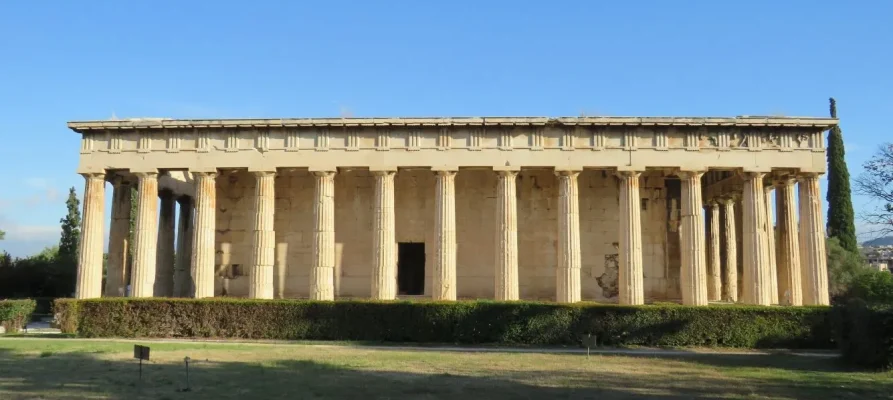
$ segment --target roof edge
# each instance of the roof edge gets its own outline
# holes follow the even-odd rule
[[[740,116],[732,117],[646,117],[584,116],[579,117],[434,117],[382,118],[291,118],[269,119],[181,119],[147,118],[112,120],[72,121],[67,123],[68,128],[78,132],[106,130],[212,128],[265,128],[308,127],[433,126],[526,126],[549,125],[582,126],[739,126],[762,127],[799,127],[825,130],[837,125],[839,120],[835,118],[811,117]]]

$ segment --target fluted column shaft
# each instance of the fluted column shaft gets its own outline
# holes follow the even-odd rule
[[[177,236],[176,259],[173,286],[173,297],[191,297],[190,288],[191,290],[191,269],[193,224],[193,203],[191,198],[187,196],[182,196],[178,199],[179,209]]]
[[[137,213],[134,230],[134,248],[132,253],[133,259],[131,290],[131,297],[153,297],[156,274],[158,228],[158,190],[157,173],[136,173],[138,180],[138,186]]]
[[[275,236],[274,223],[275,201],[275,172],[265,171],[254,172],[256,179],[253,213],[251,259],[249,269],[249,298],[262,299],[273,299],[273,271],[275,255]]]
[[[374,196],[372,273],[371,292],[373,299],[382,300],[392,300],[396,298],[397,292],[397,266],[395,218],[394,202],[395,190],[394,184],[396,171],[373,171],[375,182]]]
[[[558,247],[557,252],[558,260],[556,274],[556,301],[562,303],[572,303],[581,301],[581,261],[579,215],[578,185],[577,178],[580,171],[558,170],[555,172],[558,179],[559,186],[558,201]]]
[[[79,299],[96,298],[101,297],[102,291],[104,211],[105,199],[105,173],[100,173],[83,174],[85,181],[83,215],[78,255],[78,265],[76,283],[75,297]]]
[[[720,206],[719,203],[712,202],[708,204],[710,226],[709,233],[709,259],[707,265],[707,283],[708,301],[719,301],[722,297],[721,260]]]
[[[456,300],[456,260],[457,254],[456,235],[455,200],[455,178],[457,171],[453,170],[442,170],[436,171],[435,209],[435,231],[436,235],[432,285],[433,285],[432,296],[433,300]]]
[[[496,190],[497,194],[495,220],[496,218],[496,234],[495,241],[496,245],[495,260],[495,300],[519,300],[518,259],[517,203],[516,180],[518,172],[509,170],[501,170],[496,173],[498,177]]]
[[[778,304],[779,300],[777,265],[776,240],[776,235],[773,221],[772,196],[773,186],[764,187],[765,199],[765,210],[766,221],[765,225],[767,240],[767,252],[769,271],[771,299],[772,304]]]
[[[619,303],[625,305],[637,305],[644,304],[644,292],[642,252],[640,197],[639,184],[640,172],[625,171],[617,173],[620,180],[619,203],[619,266],[618,275]]]
[[[778,182],[776,188],[777,238],[777,264],[780,304],[798,306],[803,304],[801,276],[800,253],[797,222],[797,213],[794,207],[795,201],[795,180],[791,178]]]
[[[820,186],[818,174],[811,173],[801,176],[799,186],[800,220],[801,246],[801,271],[803,290],[803,305],[829,305],[829,299],[827,265],[825,247],[825,226],[823,221]]]
[[[334,183],[335,171],[314,171],[315,183],[315,199],[313,208],[314,216],[314,225],[312,251],[313,257],[310,276],[310,299],[315,300],[334,300],[335,235],[334,228]]]
[[[176,203],[173,193],[167,190],[164,190],[159,192],[160,202],[160,214],[159,212],[157,247],[158,252],[156,262],[154,293],[154,297],[173,297],[174,271],[175,255]]]
[[[737,242],[736,233],[735,208],[736,200],[731,198],[722,200],[723,214],[723,230],[725,249],[723,256],[726,268],[723,272],[723,280],[724,282],[722,300],[730,302],[738,302]]]
[[[763,173],[757,172],[746,172],[743,196],[743,220],[744,290],[744,302],[748,304],[763,305],[772,305],[772,291],[768,253],[768,240],[766,228],[766,220],[765,197],[763,189]]]
[[[681,171],[678,175],[681,181],[681,219],[680,223],[681,271],[681,283],[682,301],[684,305],[694,305],[699,306],[708,304],[706,271],[705,238],[705,226],[702,203],[701,180],[703,172],[697,171]]]
[[[112,179],[113,194],[109,240],[105,295],[109,297],[122,297],[126,295],[126,288],[129,276],[127,266],[130,235],[131,193],[132,187],[120,177]]]
[[[216,242],[216,172],[194,172],[195,198],[195,211],[193,233],[192,237],[191,282],[189,293],[196,298],[214,297],[214,286]]]

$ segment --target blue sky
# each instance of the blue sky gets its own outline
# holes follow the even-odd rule
[[[828,1],[563,1],[545,2],[507,1],[379,1],[375,2],[173,1],[134,2],[85,0],[76,2],[0,1],[0,169],[0,228],[8,232],[0,247],[20,257],[57,242],[68,187],[83,191],[83,179],[75,174],[79,148],[78,137],[64,126],[70,120],[140,117],[203,118],[252,117],[533,115],[642,115],[647,116],[828,115],[827,97],[837,97],[851,173],[855,176],[880,142],[893,139],[886,120],[893,112],[893,55],[891,51],[893,3],[878,1],[844,3]],[[857,211],[868,200],[856,197]]]

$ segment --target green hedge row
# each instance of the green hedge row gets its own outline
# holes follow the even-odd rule
[[[7,333],[15,333],[25,327],[36,307],[36,301],[29,299],[24,299],[20,300],[0,300],[0,323],[5,329]]]
[[[583,304],[573,305],[527,302],[451,302],[403,301],[389,302],[355,301],[318,302],[297,300],[191,299],[118,299],[77,300],[65,299],[55,301],[56,322],[64,332],[86,337],[177,337],[330,340],[433,343],[537,345],[579,345],[582,335],[594,334],[601,345],[681,346],[716,346],[748,348],[834,348],[828,307],[806,307],[798,308],[727,306],[691,307],[672,305],[621,306]]]
[[[893,305],[870,305],[859,299],[856,299],[834,307],[832,320],[838,335],[837,339],[842,357],[848,362],[852,364],[873,369],[886,370],[893,368]]]

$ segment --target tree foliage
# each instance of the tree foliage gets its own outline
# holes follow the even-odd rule
[[[861,218],[870,225],[873,233],[879,236],[893,234],[893,143],[886,143],[881,145],[876,154],[864,164],[864,171],[855,181],[857,193],[864,195],[874,200],[875,206],[871,209],[862,213]]]
[[[852,252],[842,247],[838,238],[830,238],[826,240],[827,263],[829,278],[829,289],[830,293],[834,298],[845,294],[851,284],[861,272],[868,269],[863,259],[858,253]]]
[[[4,240],[5,238],[5,232],[2,230],[0,230],[0,240]]]
[[[80,212],[80,203],[77,197],[74,186],[72,187],[66,200],[67,212],[66,216],[60,220],[62,227],[62,232],[59,244],[59,257],[64,260],[77,262],[78,254],[78,250],[80,238],[81,215]]]
[[[845,152],[841,129],[836,126],[831,129],[828,138],[827,152],[828,174],[828,188],[827,192],[828,214],[827,230],[828,236],[838,238],[842,247],[852,252],[858,252],[858,244],[855,231],[854,214],[851,196],[850,178],[845,158]],[[832,118],[837,118],[836,100],[830,97],[830,113]]]

